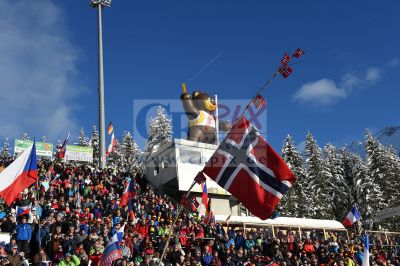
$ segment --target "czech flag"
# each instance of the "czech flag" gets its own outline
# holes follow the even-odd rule
[[[108,133],[110,136],[113,132],[113,126],[111,122],[110,121],[108,128]]]
[[[16,215],[18,216],[25,215],[29,215],[31,211],[31,208],[32,204],[30,204],[26,206],[17,206],[16,209]]]
[[[205,181],[202,185],[202,202],[205,207],[206,211],[208,208],[208,195],[206,183]]]
[[[362,266],[368,266],[370,265],[369,260],[370,255],[369,250],[369,240],[368,235],[365,235],[364,248],[362,264]]]
[[[353,225],[355,222],[359,221],[361,217],[357,208],[355,207],[353,207],[349,213],[348,213],[346,217],[342,223],[345,227],[349,227]]]
[[[61,148],[57,155],[58,158],[63,159],[65,157],[66,147],[68,143],[70,134],[68,131],[68,134],[66,138],[63,143]]]
[[[23,190],[31,185],[37,181],[38,177],[37,169],[36,150],[35,141],[29,148],[22,152],[18,158],[5,169],[0,173],[0,196],[4,199],[8,206],[10,206]]]
[[[120,201],[120,207],[125,206],[128,204],[129,200],[133,198],[136,194],[135,183],[132,179],[128,184],[124,191]]]

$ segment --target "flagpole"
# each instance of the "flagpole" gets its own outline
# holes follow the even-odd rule
[[[183,209],[184,204],[180,204],[178,207],[178,211],[176,216],[174,219],[174,220],[169,229],[169,234],[164,247],[161,255],[160,260],[162,262],[164,256],[169,245],[170,240],[172,235],[172,230],[176,223],[178,219],[180,214]],[[193,182],[189,188],[185,196],[186,200],[189,196],[193,187],[194,187],[197,182],[195,181],[193,181]]]

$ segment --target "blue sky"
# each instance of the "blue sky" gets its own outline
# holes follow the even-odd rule
[[[285,51],[301,47],[306,53],[303,63],[294,66],[294,73],[289,79],[277,78],[263,94],[268,103],[267,137],[277,150],[287,134],[293,135],[297,143],[303,141],[309,129],[321,144],[328,142],[343,144],[362,137],[365,128],[380,129],[388,125],[399,125],[400,93],[398,89],[400,60],[400,38],[396,28],[400,23],[397,11],[400,7],[399,1],[386,1],[384,5],[375,1],[207,1],[114,1],[111,8],[105,10],[103,14],[105,69],[106,123],[111,120],[118,135],[124,130],[133,131],[133,101],[140,99],[179,99],[181,82],[187,82],[216,55],[221,55],[188,85],[190,90],[197,88],[218,95],[222,99],[248,99],[274,71]],[[97,52],[96,11],[89,7],[86,1],[4,1],[0,1],[0,47],[3,55],[0,59],[0,75],[3,81],[2,93],[0,136],[13,138],[25,131],[38,137],[45,135],[53,142],[64,137],[69,129],[75,136],[82,126],[90,133],[92,124],[97,123]]]

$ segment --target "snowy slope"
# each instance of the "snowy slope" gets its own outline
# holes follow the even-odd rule
[[[381,143],[386,146],[392,145],[400,155],[400,126],[388,126],[390,127],[386,127],[380,131],[375,134],[375,138]],[[353,142],[346,146],[346,148],[353,152],[360,154],[360,156],[364,157],[365,155],[364,145],[364,141],[363,141],[358,140]]]

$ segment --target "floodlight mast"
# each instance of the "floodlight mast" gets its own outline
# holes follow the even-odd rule
[[[103,59],[103,54],[102,31],[102,7],[111,7],[111,0],[91,0],[90,4],[93,8],[97,8],[98,12],[98,80],[99,102],[99,129],[100,137],[99,144],[100,160],[99,165],[100,169],[104,169],[106,167],[105,136],[105,117],[104,94],[104,82]]]

